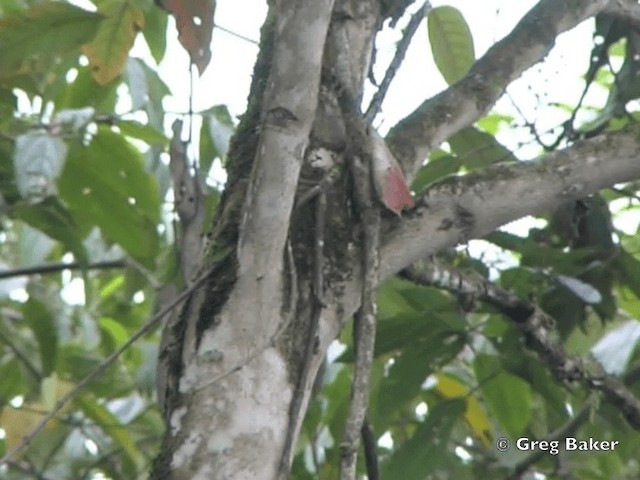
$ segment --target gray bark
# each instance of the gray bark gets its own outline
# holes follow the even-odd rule
[[[344,130],[332,80],[334,73],[349,80],[342,86],[358,97],[368,70],[373,40],[384,14],[376,0],[278,0],[272,3],[261,54],[256,69],[249,108],[230,152],[230,176],[202,267],[213,272],[207,285],[193,295],[170,334],[181,347],[169,360],[166,415],[169,423],[163,447],[154,467],[153,479],[272,479],[284,476],[279,467],[286,451],[285,465],[290,463],[292,452],[285,444],[290,427],[296,439],[324,353],[359,305],[361,289],[361,237],[350,203],[349,184],[345,177],[328,183],[323,306],[317,332],[310,332],[313,297],[313,201],[294,209],[295,199],[304,196],[305,184],[319,184],[331,173],[311,165],[313,159],[328,158],[340,167],[345,143]],[[581,197],[613,184],[640,178],[638,131],[612,133],[579,143],[534,162],[495,166],[481,173],[444,182],[417,199],[416,208],[402,218],[383,216],[379,277],[382,281],[419,259],[472,238],[480,238],[501,225],[528,214],[541,213],[572,198]],[[463,80],[427,102],[392,129],[387,141],[411,177],[432,149],[490,109],[510,82],[546,55],[558,34],[605,9],[633,8],[624,2],[575,0],[564,2],[542,0],[509,35],[486,53]],[[308,348],[315,348],[305,378],[300,364]],[[293,394],[299,395],[300,412],[292,408]]]

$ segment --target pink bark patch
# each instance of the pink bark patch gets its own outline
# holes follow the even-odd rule
[[[385,181],[384,196],[384,202],[388,209],[399,215],[404,207],[408,207],[409,208],[414,206],[414,200],[407,185],[406,180],[401,169],[397,166],[392,166],[387,169]]]

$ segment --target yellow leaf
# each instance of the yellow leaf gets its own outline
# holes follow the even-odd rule
[[[64,396],[74,387],[73,383],[58,380],[54,375],[43,380],[42,391],[43,389],[43,401],[29,402],[23,404],[20,408],[6,407],[0,412],[0,426],[5,432],[5,442],[7,451],[11,450],[19,444],[25,435],[29,434],[42,417],[53,407],[53,404]],[[55,418],[49,422],[45,428],[51,429],[59,426],[59,421]],[[68,404],[61,412],[68,410],[69,406]]]
[[[477,399],[469,391],[466,385],[456,379],[445,374],[436,374],[437,380],[436,390],[446,398],[464,398],[466,402],[465,419],[473,432],[481,441],[486,448],[489,448],[492,444],[493,433],[491,424],[485,410]]]
[[[144,16],[142,11],[126,2],[117,5],[113,11],[108,13],[107,17],[102,22],[92,42],[83,46],[82,51],[88,57],[93,78],[101,85],[106,85],[120,75],[125,68],[129,52],[137,34],[144,26]]]

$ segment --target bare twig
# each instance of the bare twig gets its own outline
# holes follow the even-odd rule
[[[377,452],[377,439],[369,419],[365,417],[362,427],[361,432],[365,461],[367,476],[367,480],[380,480],[378,457]]]
[[[219,25],[214,23],[214,28],[216,28],[223,32],[228,34],[239,39],[240,39],[257,46],[259,43],[257,40],[250,38]]]
[[[26,448],[36,435],[44,428],[46,424],[58,414],[62,408],[74,398],[80,391],[105,372],[107,368],[111,365],[134,343],[144,335],[150,332],[153,327],[168,313],[177,305],[184,300],[196,290],[208,277],[213,269],[209,269],[201,275],[186,289],[164,308],[151,317],[119,348],[113,352],[106,358],[89,374],[76,384],[76,386],[59,400],[56,403],[48,414],[42,417],[34,427],[24,436],[19,444],[5,454],[0,460],[0,465],[7,463],[14,459],[16,455]]]
[[[45,264],[22,268],[0,271],[0,279],[41,274],[57,273],[66,270],[77,270],[84,269],[89,270],[112,269],[123,268],[127,266],[127,262],[124,260],[114,260],[112,261],[105,261],[84,265],[79,262]]]
[[[582,406],[577,414],[557,430],[544,437],[544,441],[558,441],[572,435],[589,417],[590,412],[596,403],[594,397],[590,397]],[[521,479],[523,474],[533,465],[549,453],[541,449],[537,449],[516,464],[513,468],[511,473],[507,476],[505,480],[517,480]]]
[[[30,360],[28,356],[21,351],[15,344],[0,331],[0,340],[8,346],[10,350],[12,350],[16,358],[22,362],[29,372],[33,375],[35,379],[40,380],[42,379],[42,374],[33,364]]]
[[[432,8],[430,1],[426,1],[423,5],[411,18],[403,32],[403,36],[397,46],[394,56],[387,69],[384,77],[378,89],[374,95],[366,111],[365,117],[368,122],[372,122],[375,117],[379,112],[390,85],[404,59],[406,53],[413,37],[424,18]]]
[[[379,250],[380,212],[373,199],[371,179],[371,155],[368,144],[367,123],[359,113],[358,104],[352,94],[344,88],[339,88],[340,103],[349,139],[347,157],[355,189],[356,204],[360,212],[364,239],[364,246],[362,254],[363,270],[362,296],[360,307],[354,316],[354,347],[356,356],[354,366],[350,408],[341,449],[341,457],[340,472],[342,480],[355,480],[356,476],[357,454],[360,435],[368,406],[369,396],[370,371],[373,359],[376,324],[376,294],[379,282]]]

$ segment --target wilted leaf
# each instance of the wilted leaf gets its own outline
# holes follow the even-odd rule
[[[437,381],[436,390],[441,393],[444,397],[449,399],[460,398],[466,402],[465,419],[471,428],[473,432],[480,440],[486,448],[490,447],[493,436],[492,431],[492,426],[486,411],[474,395],[470,392],[469,388],[460,381],[446,374],[440,373],[436,375]]]
[[[192,63],[196,65],[200,74],[204,72],[211,58],[211,53],[210,48],[216,3],[216,0],[160,0],[161,5],[175,17],[177,29],[179,33],[179,40],[185,49],[189,53]]]
[[[113,9],[101,24],[92,42],[82,47],[84,54],[88,57],[93,77],[99,85],[106,85],[122,73],[126,65],[129,51],[133,45],[134,40],[137,34],[144,26],[144,16],[139,9],[127,2],[123,2],[115,5]]]

